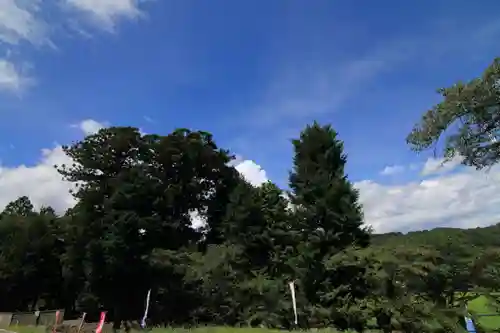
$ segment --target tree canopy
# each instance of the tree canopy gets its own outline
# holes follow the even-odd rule
[[[407,141],[412,149],[419,152],[437,146],[440,139],[444,137],[442,156],[446,159],[450,159],[456,156],[465,164],[479,169],[496,164],[500,159],[500,144],[498,137],[500,130],[500,58],[496,58],[481,76],[466,82],[458,82],[447,88],[442,88],[437,91],[443,96],[443,101],[433,107],[425,113],[407,137]]]

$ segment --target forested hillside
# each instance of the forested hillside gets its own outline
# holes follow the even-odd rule
[[[332,327],[362,331],[370,326],[387,331],[394,329],[410,332],[432,331],[439,327],[454,330],[468,298],[498,290],[497,258],[498,226],[473,230],[441,229],[407,234],[373,235],[364,223],[362,206],[358,203],[358,194],[345,173],[347,158],[337,133],[330,127],[315,123],[306,127],[294,142],[288,193],[269,182],[259,187],[251,186],[232,166],[230,152],[218,147],[210,133],[180,129],[166,135],[142,135],[138,128],[116,127],[104,129],[63,149],[75,164],[55,166],[66,180],[75,184],[74,194],[78,204],[60,216],[50,206],[36,210],[26,196],[7,205],[0,217],[0,311],[24,311],[63,307],[69,317],[86,311],[91,318],[104,308],[117,327],[122,320],[137,320],[142,316],[146,293],[151,289],[152,299],[149,320],[151,324],[178,325],[242,325],[290,328],[295,326],[289,284],[295,282],[298,308],[298,327]],[[202,228],[192,229],[193,212],[204,222]]]
[[[396,232],[390,233],[373,235],[372,240],[373,244],[384,246],[395,246],[405,244],[413,246],[422,246],[429,245],[438,248],[444,248],[450,243],[456,243],[461,246],[473,249],[487,249],[493,247],[500,247],[500,224],[496,224],[488,227],[480,228],[463,229],[455,228],[436,228],[432,230],[417,231],[404,234]]]

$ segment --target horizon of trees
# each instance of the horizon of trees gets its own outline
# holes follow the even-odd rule
[[[78,203],[59,217],[50,206],[36,211],[27,197],[22,197],[8,204],[0,216],[0,311],[28,311],[63,308],[70,317],[86,311],[90,318],[105,308],[117,329],[122,320],[138,320],[143,314],[146,292],[152,290],[149,320],[151,324],[174,325],[242,325],[293,328],[293,315],[288,283],[295,280],[300,328],[329,327],[362,331],[370,326],[386,331],[425,332],[437,329],[455,330],[467,297],[497,291],[498,283],[495,273],[498,244],[491,231],[486,235],[471,234],[449,237],[446,231],[432,237],[420,237],[418,233],[375,235],[365,226],[358,194],[344,171],[347,161],[342,142],[331,127],[314,123],[305,128],[292,143],[295,152],[289,179],[290,191],[286,193],[270,181],[257,188],[248,183],[231,164],[230,152],[218,147],[210,133],[180,129],[166,135],[142,135],[136,127],[110,127],[63,148],[75,164],[56,166],[65,179],[78,185],[73,194]],[[206,223],[199,229],[191,228],[191,214],[196,210]],[[482,247],[477,244],[490,240],[491,246]],[[458,298],[457,292],[469,294]]]

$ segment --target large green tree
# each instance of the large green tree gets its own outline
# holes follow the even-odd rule
[[[85,276],[84,290],[96,296],[95,302],[113,310],[111,314],[115,319],[115,325],[119,324],[120,319],[135,318],[142,309],[143,298],[148,289],[157,287],[159,283],[147,257],[156,249],[180,251],[199,242],[202,234],[192,228],[191,213],[197,210],[202,213],[210,213],[212,201],[217,200],[218,190],[224,182],[223,178],[232,168],[227,165],[231,158],[226,151],[218,149],[209,133],[180,129],[166,136],[142,135],[136,127],[114,127],[105,129],[63,149],[75,163],[70,166],[61,166],[59,170],[66,180],[80,184],[74,196],[80,200],[73,210],[69,229],[71,238],[66,259],[71,272],[82,272]],[[171,294],[182,291],[181,280],[178,285],[170,288]],[[210,233],[212,225],[207,225]]]
[[[458,82],[450,87],[437,90],[443,96],[443,101],[439,103],[426,112],[407,137],[407,141],[413,150],[418,152],[437,146],[440,139],[444,137],[442,157],[449,159],[459,157],[465,165],[473,166],[479,169],[496,164],[500,158],[500,142],[498,137],[500,130],[500,58],[497,58],[484,72],[481,76],[466,82]]]
[[[317,321],[316,325],[336,324],[343,329],[350,326],[335,309],[342,301],[352,300],[364,296],[362,290],[353,286],[338,293],[333,292],[342,286],[356,283],[357,270],[353,271],[347,268],[339,267],[332,268],[325,264],[330,257],[351,246],[367,247],[369,243],[371,233],[364,225],[362,209],[357,191],[347,177],[345,168],[347,160],[342,141],[338,139],[337,132],[329,126],[324,126],[314,123],[303,130],[299,139],[293,140],[295,154],[293,162],[293,170],[290,174],[291,201],[294,207],[293,228],[301,230],[302,239],[299,248],[302,258],[300,266],[303,270],[299,277],[299,284],[309,303],[312,320]]]

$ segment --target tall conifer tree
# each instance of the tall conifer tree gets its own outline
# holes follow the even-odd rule
[[[370,231],[364,226],[362,208],[358,201],[359,194],[347,177],[345,170],[347,158],[342,141],[338,139],[337,134],[330,126],[321,126],[315,122],[303,130],[299,139],[293,140],[295,154],[293,170],[290,175],[291,200],[295,208],[295,218],[294,227],[302,231],[301,257],[301,266],[304,270],[299,278],[301,291],[307,299],[311,318],[317,318],[318,322],[309,325],[323,325],[335,321],[334,305],[341,297],[340,289],[349,292],[355,288],[351,288],[350,284],[356,280],[354,274],[348,274],[339,267],[332,269],[328,267],[327,263],[331,257],[352,246],[365,247],[369,244]]]

